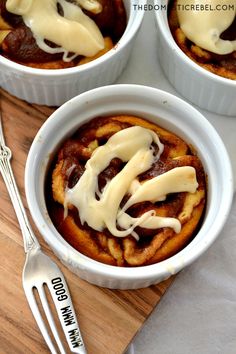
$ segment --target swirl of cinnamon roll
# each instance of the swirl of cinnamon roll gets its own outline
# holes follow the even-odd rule
[[[64,142],[58,152],[49,174],[47,197],[49,213],[55,226],[68,243],[80,252],[93,259],[107,264],[119,266],[141,266],[159,262],[175,254],[188,244],[194,236],[199,228],[204,211],[206,196],[206,176],[201,162],[189,145],[176,135],[142,118],[124,115],[122,116],[102,117],[96,118],[79,128],[75,134]]]

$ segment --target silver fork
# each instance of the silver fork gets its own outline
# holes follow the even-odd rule
[[[0,170],[7,188],[18,219],[22,233],[24,242],[24,247],[26,255],[26,261],[24,267],[22,280],[25,293],[33,314],[42,334],[51,352],[56,353],[58,352],[50,336],[38,306],[35,296],[35,292],[37,291],[50,328],[58,347],[60,353],[66,353],[56,327],[46,294],[45,287],[48,288],[54,302],[61,325],[71,352],[76,353],[85,354],[86,350],[84,344],[77,321],[74,309],[66,282],[62,273],[56,264],[47,256],[43,253],[30,225],[19,193],[12,170],[10,162],[12,155],[11,151],[5,144],[1,119],[1,112],[0,115]]]

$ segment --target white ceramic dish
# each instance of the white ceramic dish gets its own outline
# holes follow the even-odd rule
[[[230,209],[233,193],[233,179],[231,166],[228,155],[220,138],[209,122],[194,108],[180,99],[166,92],[144,86],[132,85],[115,85],[97,89],[81,94],[63,105],[46,121],[36,136],[29,153],[26,166],[25,185],[28,204],[34,220],[39,230],[47,242],[63,263],[82,278],[97,285],[110,288],[131,289],[145,287],[159,282],[178,272],[197,258],[210,246],[222,229]],[[117,114],[121,113],[137,115],[148,119],[179,135],[196,148],[205,168],[208,178],[208,185],[207,208],[204,221],[200,230],[191,243],[180,252],[167,260],[153,265],[135,268],[122,268],[106,265],[93,260],[81,254],[73,248],[62,238],[53,225],[48,215],[45,202],[44,188],[45,178],[50,160],[63,139],[71,135],[82,124],[94,117],[104,115]]]
[[[167,12],[163,10],[155,11],[155,15],[159,40],[158,51],[160,63],[168,79],[178,92],[190,101],[202,108],[215,113],[231,116],[235,116],[236,112],[236,81],[227,79],[216,75],[204,69],[192,61],[178,46],[173,38],[169,28],[167,17]],[[162,1],[162,5],[167,6],[169,0]],[[159,5],[159,0],[154,0],[154,5]]]
[[[0,86],[15,96],[31,103],[43,104],[51,106],[58,106],[80,93],[91,89],[97,87],[113,83],[121,73],[127,64],[134,42],[137,33],[141,25],[144,13],[144,10],[136,11],[133,5],[134,3],[144,5],[147,0],[135,0],[137,1],[124,0],[128,21],[126,30],[122,37],[114,48],[99,58],[87,64],[82,65],[78,67],[57,70],[37,69],[21,65],[7,59],[0,55]]]

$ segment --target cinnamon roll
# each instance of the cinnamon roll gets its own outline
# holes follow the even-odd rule
[[[194,0],[187,1],[181,0],[174,0],[170,2],[168,10],[168,21],[171,32],[177,44],[184,53],[193,61],[205,69],[219,76],[236,81],[236,2],[227,0],[220,2],[216,0],[198,2]]]
[[[132,267],[143,266],[159,262],[172,256],[185,247],[195,236],[202,222],[206,200],[206,176],[202,163],[192,147],[175,134],[145,119],[133,116],[121,115],[106,117],[98,117],[80,127],[71,138],[67,139],[59,149],[49,171],[45,192],[49,214],[56,228],[66,241],[81,253],[97,261],[116,266]]]
[[[103,55],[114,47],[125,31],[126,25],[126,12],[124,7],[123,0],[24,0],[17,1],[12,0],[0,0],[0,54],[9,59],[18,63],[35,68],[46,69],[59,69],[68,68],[87,63]]]

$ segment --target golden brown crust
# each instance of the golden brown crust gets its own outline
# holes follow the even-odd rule
[[[236,50],[232,54],[226,55],[217,55],[201,48],[188,40],[184,33],[181,29],[179,25],[177,13],[176,8],[176,4],[177,0],[174,0],[171,5],[169,9],[169,15],[168,17],[170,29],[175,40],[178,45],[183,52],[192,60],[197,64],[216,75],[232,80],[236,80]]]
[[[148,261],[147,264],[151,264],[159,262],[175,254],[181,250],[191,239],[193,236],[193,230],[195,230],[201,218],[205,205],[205,201],[206,200],[202,199],[201,203],[194,208],[191,217],[191,219],[183,225],[180,233],[175,235],[171,237],[168,237],[162,245],[162,247],[155,254],[155,256]]]
[[[62,224],[60,229],[61,233],[65,233],[67,237],[67,241],[71,243],[74,248],[95,260],[111,265],[115,265],[116,263],[115,259],[107,252],[100,247],[94,238],[90,237],[89,233],[82,229],[76,224],[74,219],[70,216],[67,216]]]
[[[57,161],[54,165],[51,176],[53,201],[48,203],[49,212],[55,225],[63,236],[71,245],[82,253],[96,260],[107,264],[121,266],[138,266],[152,264],[167,258],[178,252],[192,239],[203,214],[205,203],[206,185],[205,174],[199,158],[193,154],[189,146],[181,139],[174,134],[144,119],[132,116],[121,115],[113,117],[103,117],[97,118],[82,126],[75,135],[66,141],[60,149],[57,156]],[[96,147],[105,143],[111,135],[120,130],[134,125],[138,125],[156,132],[165,147],[160,159],[151,169],[139,176],[141,182],[163,173],[173,168],[187,165],[195,168],[199,186],[195,194],[185,193],[177,193],[168,197],[165,201],[154,203],[148,202],[136,204],[128,210],[129,214],[134,217],[138,217],[148,210],[155,210],[157,215],[178,218],[182,226],[181,232],[177,235],[171,228],[164,228],[156,230],[151,230],[136,228],[141,240],[137,241],[131,236],[123,238],[117,238],[113,236],[106,229],[102,232],[95,231],[86,225],[81,225],[79,214],[75,208],[71,206],[67,217],[63,219],[64,191],[67,186],[72,187],[78,180],[84,171],[84,165]],[[113,159],[109,167],[100,174],[98,181],[101,186],[108,180],[112,178],[120,171],[121,163],[119,159]],[[73,165],[73,176],[69,174]]]

